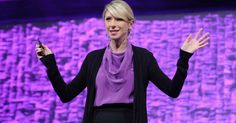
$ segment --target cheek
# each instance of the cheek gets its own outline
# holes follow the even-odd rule
[[[129,28],[130,27],[126,24],[122,25],[122,30],[124,33],[128,32]]]
[[[104,25],[106,29],[108,28],[109,24],[106,22],[104,22]]]
[[[105,29],[108,34],[109,32],[109,30],[108,26],[105,26]]]

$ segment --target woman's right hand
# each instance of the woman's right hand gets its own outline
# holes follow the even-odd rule
[[[44,56],[51,54],[54,54],[52,52],[46,45],[42,44],[41,46],[38,44],[36,44],[35,50],[38,58],[40,59],[41,58]],[[43,55],[42,56],[42,54],[43,54]]]

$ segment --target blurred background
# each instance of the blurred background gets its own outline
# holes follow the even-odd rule
[[[46,69],[41,62],[37,59],[34,48],[38,38],[51,49],[55,55],[58,67],[64,79],[67,83],[76,76],[85,57],[90,51],[107,46],[109,40],[106,34],[104,24],[102,18],[102,14],[104,7],[111,0],[75,0],[65,1],[59,0],[55,1],[51,0],[0,0],[0,111],[0,123],[76,123],[81,122],[83,115],[86,93],[86,89],[69,103],[63,104],[55,93],[47,76]],[[161,69],[171,78],[175,75],[177,61],[179,57],[179,49],[189,33],[195,33],[200,28],[204,29],[203,33],[209,32],[211,40],[208,46],[194,53],[189,62],[189,69],[187,78],[181,93],[177,99],[173,99],[164,94],[150,82],[147,91],[147,97],[148,117],[149,123],[207,123],[211,122],[216,123],[236,123],[236,0],[230,0],[126,0],[133,10],[136,18],[134,26],[129,37],[129,41],[135,45],[146,48],[153,53]]]
[[[0,10],[2,13],[0,17],[0,21],[18,20],[19,21],[23,19],[31,20],[36,19],[60,19],[64,18],[64,19],[68,18],[87,17],[100,17],[105,5],[111,1],[107,0],[72,0],[68,1],[60,0],[0,0]],[[203,11],[209,11],[213,12],[219,10],[230,10],[235,9],[236,4],[236,0],[177,0],[126,0],[132,7],[136,15],[149,15],[165,13],[177,13]]]

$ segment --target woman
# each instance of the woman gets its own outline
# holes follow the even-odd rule
[[[59,73],[54,55],[49,48],[45,45],[40,46],[36,44],[36,50],[38,58],[40,59],[47,68],[47,73],[55,91],[64,103],[69,102],[87,87],[87,93],[85,109],[83,120],[83,123],[108,123],[112,122],[123,123],[147,123],[146,98],[146,91],[149,81],[153,82],[158,88],[170,97],[177,98],[182,88],[185,79],[187,75],[188,64],[188,60],[197,49],[204,47],[208,44],[209,34],[207,33],[199,38],[202,29],[199,30],[194,37],[190,34],[180,49],[180,57],[177,63],[177,70],[172,80],[167,77],[160,69],[152,53],[145,49],[133,45],[128,41],[128,37],[135,19],[132,11],[129,5],[125,2],[121,0],[114,0],[105,7],[103,14],[106,30],[109,37],[110,41],[107,47],[90,52],[86,57],[79,72],[73,80],[68,84],[66,84]],[[43,53],[45,55],[39,55],[39,53]]]

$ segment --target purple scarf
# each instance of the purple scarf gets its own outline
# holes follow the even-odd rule
[[[133,99],[134,81],[133,61],[133,56],[132,45],[128,42],[126,50],[124,53],[112,53],[111,48],[110,50],[109,46],[107,47],[104,54],[102,63],[97,74],[96,81],[96,89],[95,106],[100,106],[104,104],[115,103],[133,103]]]
[[[118,91],[122,86],[126,81],[127,83],[128,73],[129,70],[132,66],[132,58],[133,54],[132,47],[129,41],[127,44],[127,48],[125,52],[123,53],[116,53],[118,54],[112,53],[112,52],[109,46],[106,48],[105,53],[103,58],[102,72],[106,75],[106,79],[107,79],[109,85],[107,85],[115,91]],[[115,61],[118,60],[120,61]],[[113,55],[114,54],[116,55]],[[114,58],[115,57],[117,58]]]

